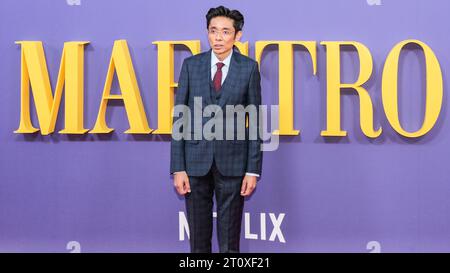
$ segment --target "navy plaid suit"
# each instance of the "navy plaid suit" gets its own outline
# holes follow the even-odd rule
[[[171,145],[171,151],[170,172],[187,171],[191,187],[191,193],[186,194],[186,205],[190,230],[191,252],[211,252],[212,212],[212,195],[215,190],[217,205],[217,220],[220,252],[239,252],[239,243],[243,204],[244,200],[240,193],[242,180],[246,172],[253,173],[261,175],[262,160],[261,139],[258,133],[257,140],[249,140],[248,127],[245,132],[246,140],[237,140],[235,131],[233,140],[194,140],[193,133],[190,140],[176,140],[172,138]],[[228,74],[219,92],[220,96],[216,99],[215,94],[212,90],[211,73],[211,48],[210,50],[187,58],[183,62],[178,84],[175,101],[175,105],[185,105],[189,107],[192,116],[194,112],[194,97],[202,97],[203,110],[207,105],[215,104],[221,107],[224,115],[223,124],[224,139],[226,135],[225,119],[226,105],[254,105],[258,110],[261,103],[261,90],[258,63],[235,50],[232,54]],[[204,117],[201,123],[205,124],[210,119]],[[195,127],[191,117],[191,130]],[[236,129],[236,116],[233,121]],[[174,124],[179,118],[173,118]],[[259,121],[259,110],[257,119]]]

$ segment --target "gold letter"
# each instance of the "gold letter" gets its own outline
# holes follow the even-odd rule
[[[243,43],[239,41],[236,41],[234,44],[238,49],[241,54],[247,56],[248,58],[248,42],[245,42]]]
[[[373,128],[373,108],[371,99],[366,89],[362,85],[371,77],[373,66],[372,57],[369,49],[362,44],[357,42],[329,42],[320,42],[326,47],[327,69],[327,129],[321,132],[321,136],[346,136],[347,132],[341,130],[340,121],[340,93],[342,88],[349,88],[354,89],[358,93],[360,100],[360,127],[365,135],[372,138],[378,137],[382,131],[380,127],[376,132]],[[358,53],[360,64],[360,71],[358,80],[353,84],[345,84],[341,83],[340,70],[340,45],[350,45],[355,47]]]
[[[157,41],[152,43],[158,46],[158,129],[152,132],[154,134],[172,134],[172,119],[171,114],[174,104],[174,88],[178,86],[178,84],[174,82],[174,45],[186,45],[194,56],[200,52],[200,41],[196,40],[194,41]]]
[[[394,130],[406,137],[419,137],[424,135],[431,130],[437,120],[441,109],[443,96],[443,83],[440,65],[434,53],[429,46],[422,42],[417,40],[407,40],[399,43],[394,47],[387,57],[383,72],[382,87],[382,99],[387,118]],[[423,48],[426,65],[426,103],[425,116],[422,127],[417,132],[408,132],[403,129],[398,118],[398,97],[397,93],[398,85],[398,64],[400,53],[403,47],[409,43],[416,44]]]
[[[83,128],[83,116],[84,54],[84,45],[89,42],[66,42],[63,49],[54,97],[53,98],[43,46],[41,41],[20,41],[16,43],[21,45],[21,115],[19,128],[13,133],[33,133],[40,130],[33,127],[30,117],[30,105],[29,88],[31,84],[38,119],[42,135],[47,135],[54,132],[56,121],[61,99],[63,85],[65,84],[66,95],[65,96],[65,128],[58,132],[64,134],[83,134],[89,130]]]
[[[293,99],[294,93],[294,88],[293,65],[294,61],[293,52],[293,45],[302,45],[307,49],[312,59],[313,69],[313,73],[315,76],[317,70],[316,53],[316,42],[312,41],[259,41],[255,43],[255,50],[256,60],[260,65],[262,52],[267,45],[272,44],[278,44],[279,50],[279,130],[273,131],[273,134],[286,135],[299,135],[301,131],[293,129],[294,121],[294,104]]]
[[[108,100],[113,99],[123,100],[130,126],[130,129],[126,130],[125,133],[136,134],[147,134],[153,131],[149,127],[136,78],[128,46],[126,40],[116,40],[113,48],[106,80],[104,87],[102,99],[96,123],[94,127],[89,133],[108,133],[113,131],[114,129],[108,127],[105,118]],[[110,92],[112,82],[115,70],[117,70],[117,75],[122,95],[111,95]]]

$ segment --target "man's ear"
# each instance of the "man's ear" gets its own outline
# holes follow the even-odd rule
[[[243,33],[241,32],[243,31],[238,31],[235,36],[235,41],[240,41],[241,38]]]

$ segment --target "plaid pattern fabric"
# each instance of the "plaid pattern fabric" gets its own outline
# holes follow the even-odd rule
[[[215,192],[217,213],[217,233],[220,253],[236,253],[240,252],[240,238],[243,208],[244,208],[244,197],[240,195],[243,176],[229,177],[221,175],[213,161],[211,170],[204,176],[191,176],[189,180],[191,188],[191,192],[185,195],[186,210],[189,227],[191,253],[210,253],[213,228],[213,194]]]
[[[194,111],[194,97],[202,97],[203,108],[213,103],[221,106],[224,116],[226,112],[226,105],[255,105],[258,110],[261,103],[261,97],[260,74],[257,62],[235,51],[231,58],[229,71],[219,91],[220,95],[217,101],[211,94],[212,83],[211,78],[211,50],[198,54],[185,59],[181,69],[175,101],[175,105],[185,105],[189,107],[192,115]],[[227,176],[242,176],[247,172],[255,173],[261,175],[262,159],[262,152],[260,148],[262,141],[258,135],[257,140],[236,140],[192,140],[171,140],[171,151],[170,172],[186,171],[189,176],[205,176],[210,169],[214,159],[221,174]],[[194,122],[192,117],[191,122],[192,131],[194,128]],[[224,118],[224,138],[226,134],[225,129],[226,121]],[[210,118],[203,118],[204,125]],[[179,118],[174,118],[174,122]]]

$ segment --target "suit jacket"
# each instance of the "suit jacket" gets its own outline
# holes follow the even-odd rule
[[[186,58],[183,62],[176,93],[175,105],[184,105],[188,106],[192,115],[194,114],[194,97],[201,97],[203,109],[208,105],[215,104],[220,106],[224,115],[223,123],[224,139],[226,135],[226,105],[241,105],[245,107],[250,104],[256,106],[257,112],[257,127],[259,132],[259,108],[261,104],[261,92],[259,66],[257,62],[241,54],[236,49],[231,57],[229,70],[220,90],[220,97],[217,101],[211,94],[211,50]],[[261,139],[258,132],[257,140],[250,140],[247,127],[245,140],[236,140],[236,120],[234,120],[235,128],[235,138],[231,140],[194,140],[193,131],[191,140],[176,140],[172,137],[171,144],[170,172],[186,171],[189,176],[202,176],[207,174],[214,160],[220,173],[226,176],[242,176],[247,172],[261,175],[262,162]],[[203,126],[210,118],[203,116],[202,121]],[[181,117],[173,117],[174,124]],[[194,128],[193,116],[191,126],[192,132]]]

